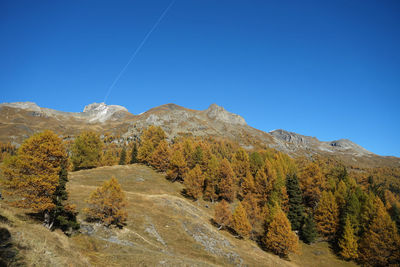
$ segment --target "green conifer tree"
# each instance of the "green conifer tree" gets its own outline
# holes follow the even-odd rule
[[[138,154],[137,143],[135,142],[132,149],[131,154],[130,164],[133,164],[138,162],[137,156]]]
[[[304,222],[303,225],[301,229],[300,236],[303,241],[308,244],[310,244],[314,242],[318,235],[316,225],[313,219],[313,215],[309,215],[304,218]]]
[[[126,163],[126,150],[124,146],[121,151],[119,162],[119,165],[125,165]]]
[[[68,194],[66,190],[66,184],[68,181],[67,163],[62,161],[59,176],[59,183],[53,195],[53,199],[55,206],[54,210],[52,212],[52,217],[54,217],[54,221],[53,228],[59,228],[68,234],[72,229],[75,230],[79,229],[79,224],[76,217],[77,213],[74,206],[66,204],[64,203],[68,198]]]
[[[304,219],[304,208],[303,203],[302,194],[297,176],[298,175],[294,174],[292,175],[288,175],[286,182],[286,186],[287,192],[289,199],[289,211],[287,216],[290,222],[291,222],[292,228],[294,230],[300,230]]]

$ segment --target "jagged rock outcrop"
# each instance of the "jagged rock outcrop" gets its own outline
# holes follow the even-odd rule
[[[107,105],[104,103],[93,103],[86,106],[85,107],[82,115],[87,116],[89,121],[92,122],[98,121],[99,122],[104,122],[110,119],[114,115],[119,112],[128,112],[128,111],[125,107],[117,105]]]
[[[206,111],[206,113],[209,118],[231,124],[246,125],[244,118],[236,114],[227,111],[222,107],[212,103]]]

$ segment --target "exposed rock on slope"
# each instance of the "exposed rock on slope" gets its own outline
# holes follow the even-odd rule
[[[31,116],[48,117],[52,117],[60,119],[60,117],[66,117],[84,120],[88,122],[100,122],[102,123],[112,119],[120,119],[127,115],[131,115],[126,108],[121,106],[115,105],[107,105],[104,103],[95,103],[88,105],[84,108],[83,112],[78,113],[70,112],[64,112],[46,108],[39,107],[36,103],[30,102],[17,102],[13,103],[6,103],[0,104],[0,108],[7,107],[25,110],[32,111]]]
[[[168,104],[153,108],[141,114],[135,116],[122,106],[108,105],[101,103],[94,103],[86,106],[83,112],[78,113],[57,111],[52,109],[42,108],[31,102],[0,103],[0,141],[19,144],[26,138],[34,133],[47,129],[53,130],[65,138],[72,137],[84,130],[92,130],[103,134],[107,132],[122,137],[116,143],[139,138],[143,129],[151,125],[161,126],[170,140],[175,137],[184,135],[201,136],[206,136],[229,139],[238,143],[246,149],[271,147],[292,155],[304,155],[308,156],[318,154],[334,156],[348,163],[366,167],[377,166],[400,166],[400,159],[395,157],[382,157],[374,154],[349,140],[343,139],[332,141],[320,141],[316,138],[282,130],[275,130],[268,133],[256,129],[248,125],[242,117],[226,110],[222,107],[215,104],[204,110],[192,110],[173,104]]]
[[[285,130],[280,129],[269,132],[274,138],[277,144],[276,147],[279,150],[284,150],[288,153],[295,151],[304,150],[310,150],[326,152],[333,153],[344,153],[356,156],[363,156],[374,155],[373,153],[354,143],[346,139],[342,139],[328,142],[320,141],[316,138],[302,135],[292,132],[285,131]]]

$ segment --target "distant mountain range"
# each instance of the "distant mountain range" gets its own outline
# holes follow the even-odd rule
[[[208,109],[199,111],[185,108],[174,104],[168,104],[153,108],[138,115],[131,114],[125,107],[114,105],[107,105],[103,103],[94,103],[85,107],[83,111],[78,113],[70,112],[64,112],[40,107],[32,102],[0,103],[0,141],[12,143],[18,145],[26,138],[34,133],[47,129],[51,129],[66,139],[72,138],[84,130],[92,130],[102,134],[109,133],[120,137],[116,142],[124,142],[139,138],[142,128],[152,125],[161,126],[171,140],[177,136],[189,135],[196,136],[208,136],[218,138],[225,138],[237,142],[246,149],[270,147],[292,155],[301,155],[310,156],[316,154],[336,157],[349,165],[368,167],[377,166],[400,166],[400,158],[379,156],[371,152],[347,139],[343,139],[325,142],[313,137],[306,136],[280,129],[269,132],[258,130],[248,125],[243,117],[232,113],[215,104],[210,105]]]

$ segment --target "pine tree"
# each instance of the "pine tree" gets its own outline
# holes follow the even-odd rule
[[[60,185],[60,175],[61,167],[66,165],[67,159],[67,155],[61,140],[56,134],[51,131],[44,131],[44,132],[36,134],[25,140],[18,150],[17,155],[13,156],[5,161],[2,167],[5,178],[3,183],[6,188],[5,192],[19,197],[11,203],[21,208],[25,208],[44,215],[44,225],[50,228],[53,226],[54,220],[53,211],[56,207],[55,201],[55,195],[59,194],[60,201],[67,196],[63,189],[56,190]]]
[[[131,151],[131,155],[130,164],[133,164],[138,162],[137,156],[138,154],[137,143],[135,142]]]
[[[219,196],[224,199],[230,202],[234,201],[235,195],[235,187],[233,183],[235,179],[235,175],[228,160],[227,159],[223,159],[220,164],[218,174],[219,172],[219,182],[218,186],[219,192]]]
[[[222,229],[230,226],[232,221],[232,215],[230,207],[227,201],[223,200],[222,199],[215,207],[214,219],[215,223],[219,226],[219,229]]]
[[[263,238],[263,243],[265,247],[269,250],[282,257],[287,257],[290,252],[297,252],[299,248],[298,239],[297,235],[292,231],[291,226],[289,221],[282,210],[278,210],[270,224],[268,226],[266,233]]]
[[[238,235],[239,235],[244,238],[248,237],[252,228],[248,220],[246,211],[240,201],[239,203],[234,211],[232,218],[232,227]]]
[[[121,151],[119,162],[119,165],[125,165],[126,163],[126,150],[124,146]]]
[[[391,219],[382,202],[377,196],[374,205],[374,214],[372,215],[372,219],[360,242],[359,249],[359,257],[362,262],[374,266],[389,266],[400,262],[400,238],[395,224]]]
[[[74,170],[86,169],[93,168],[99,166],[103,144],[100,139],[99,135],[93,132],[83,132],[76,138],[72,147],[72,154],[71,159],[73,164]]]
[[[358,246],[357,239],[355,235],[353,227],[349,218],[346,218],[342,237],[339,241],[340,254],[343,258],[347,260],[356,259],[358,256]]]
[[[59,228],[65,232],[70,232],[71,230],[75,230],[79,229],[79,224],[76,217],[77,213],[74,205],[70,205],[65,203],[68,199],[68,194],[66,190],[66,185],[68,181],[67,163],[62,161],[61,168],[59,174],[59,183],[54,193],[53,197],[53,201],[55,205],[54,211],[53,209],[50,216],[54,218],[54,223],[53,227]]]
[[[291,223],[293,231],[294,230],[300,230],[304,219],[304,208],[303,203],[302,194],[297,176],[298,175],[294,174],[292,175],[288,175],[286,181],[286,185],[287,193],[289,197],[289,207],[288,218]]]
[[[318,235],[316,225],[312,215],[307,215],[309,216],[305,216],[302,228],[301,229],[300,236],[303,241],[308,244],[310,244],[314,242]]]
[[[125,195],[122,190],[120,185],[115,177],[112,177],[109,181],[105,181],[102,186],[93,191],[87,201],[89,208],[85,209],[85,211],[89,220],[99,221],[108,226],[113,224],[119,227],[122,227],[127,219],[127,213],[125,210],[126,204],[126,200]]]
[[[197,165],[185,175],[184,183],[185,187],[185,191],[187,195],[195,199],[197,199],[201,197],[204,183],[204,176],[201,170],[200,165]]]
[[[335,198],[331,192],[324,191],[321,197],[314,215],[315,222],[316,220],[317,227],[320,233],[329,239],[333,238],[336,233],[338,229],[339,223],[339,210]]]

